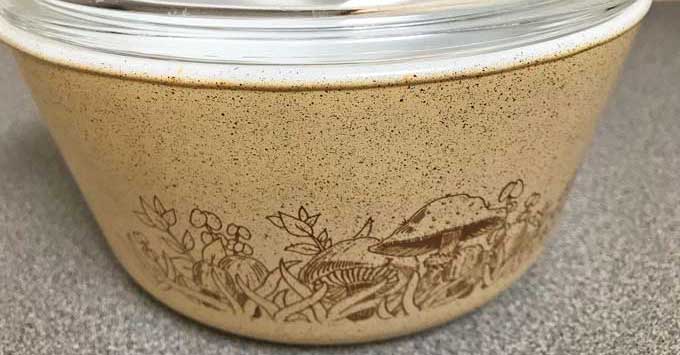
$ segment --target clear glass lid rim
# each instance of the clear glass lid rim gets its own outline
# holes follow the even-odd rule
[[[454,10],[462,14],[489,14],[489,10],[493,11],[513,8],[522,9],[549,4],[559,7],[567,6],[574,0],[289,0],[285,1],[277,0],[28,0],[34,2],[56,2],[92,8],[118,10],[141,13],[152,13],[168,15],[212,15],[217,17],[244,16],[262,16],[275,15],[279,17],[330,17],[358,15],[385,16],[414,13],[433,13],[439,11]],[[590,1],[594,3],[601,2],[617,3],[622,1]]]
[[[378,10],[339,15],[335,13],[311,17],[303,11],[283,11],[274,15],[266,11],[229,12],[221,14],[192,14],[143,10],[131,10],[91,6],[86,3],[107,3],[98,0],[0,0],[0,16],[11,26],[66,44],[99,52],[125,56],[200,63],[272,65],[296,65],[385,63],[442,57],[455,58],[502,51],[560,38],[595,26],[616,16],[635,3],[648,0],[521,0],[487,1],[435,0],[426,2],[443,6],[439,12],[388,7],[389,11]],[[179,3],[183,0],[159,0],[130,1],[120,0],[108,3]],[[235,3],[240,1],[199,0],[204,3]],[[298,3],[309,3],[309,0],[299,0]],[[343,4],[353,1],[334,1]]]

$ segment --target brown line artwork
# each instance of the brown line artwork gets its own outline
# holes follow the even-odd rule
[[[427,203],[384,238],[372,236],[374,220],[370,216],[352,238],[334,241],[326,230],[317,225],[321,213],[311,214],[303,206],[295,213],[278,212],[267,217],[267,221],[293,240],[284,250],[309,260],[282,260],[271,270],[253,255],[253,249],[248,242],[252,237],[249,228],[233,223],[225,224],[215,213],[195,208],[188,215],[188,228],[181,234],[176,234],[177,215],[175,209],[167,209],[155,195],[150,203],[140,196],[139,210],[133,212],[148,229],[127,233],[141,261],[152,271],[160,287],[165,290],[172,289],[183,294],[189,300],[217,311],[254,318],[266,318],[283,322],[319,322],[359,321],[372,318],[389,319],[453,303],[489,286],[496,280],[513,274],[541,245],[555,210],[536,193],[526,194],[523,180],[509,182],[501,191],[494,206],[482,198],[463,193],[442,196]]]

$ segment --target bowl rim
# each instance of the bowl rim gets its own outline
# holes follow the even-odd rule
[[[501,51],[454,58],[440,57],[389,63],[379,63],[312,65],[287,64],[283,65],[231,64],[174,61],[172,60],[127,56],[96,51],[47,38],[16,28],[0,16],[0,40],[18,51],[51,63],[77,70],[126,79],[155,82],[168,85],[267,90],[310,90],[344,88],[358,88],[412,84],[441,81],[492,74],[559,59],[576,54],[619,37],[639,23],[651,6],[652,0],[637,0],[615,17],[585,30],[547,41]]]

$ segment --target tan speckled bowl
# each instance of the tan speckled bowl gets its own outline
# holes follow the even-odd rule
[[[486,303],[518,278],[535,261],[593,134],[594,126],[634,35],[633,27],[647,8],[638,7],[636,15],[604,27],[596,27],[600,37],[573,37],[568,48],[550,47],[551,55],[518,54],[519,58],[505,64],[430,76],[404,75],[371,82],[324,79],[293,81],[207,82],[186,79],[192,63],[179,68],[176,75],[144,76],[58,59],[8,40],[17,50],[18,62],[53,136],[115,254],[134,279],[152,295],[175,310],[198,321],[229,332],[272,341],[322,344],[359,342],[397,336],[441,324]]]

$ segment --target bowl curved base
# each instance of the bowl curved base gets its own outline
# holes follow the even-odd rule
[[[165,289],[154,280],[149,280],[148,273],[135,272],[138,268],[133,259],[125,257],[114,248],[114,253],[121,262],[129,275],[141,288],[162,304],[185,317],[215,329],[246,338],[293,345],[331,345],[354,344],[381,341],[409,335],[443,325],[478,309],[492,300],[507,289],[525,273],[535,262],[543,251],[543,246],[540,242],[531,252],[526,254],[515,270],[484,289],[475,290],[471,295],[458,302],[425,310],[421,310],[414,314],[388,319],[373,318],[355,322],[341,322],[325,324],[313,323],[290,323],[279,326],[267,319],[248,319],[242,316],[228,315],[220,315],[220,312],[209,307],[201,307],[187,301],[186,297],[202,297],[198,294],[192,295],[183,290],[175,289]]]

